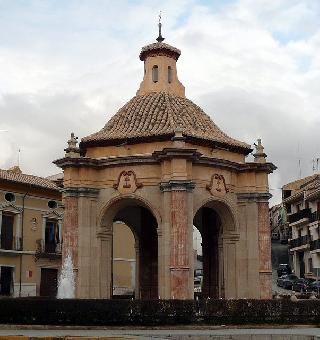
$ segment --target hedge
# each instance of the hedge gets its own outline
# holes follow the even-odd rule
[[[151,325],[155,326],[168,325],[179,325],[198,324],[216,325],[273,324],[320,324],[320,300],[300,300],[296,301],[286,300],[251,300],[247,299],[235,300],[162,300],[147,301],[133,300],[75,299],[25,298],[0,298],[0,324],[23,324],[30,325],[35,324],[44,325],[78,325],[89,326],[94,325],[98,326],[109,325],[121,326],[132,325]]]

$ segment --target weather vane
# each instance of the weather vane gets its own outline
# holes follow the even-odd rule
[[[159,16],[159,20],[158,24],[159,30],[159,35],[157,39],[156,40],[160,43],[165,39],[162,37],[161,30],[162,25],[161,20],[161,14],[162,14],[160,10]]]

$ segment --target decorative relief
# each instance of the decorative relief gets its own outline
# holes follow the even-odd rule
[[[122,194],[127,193],[134,193],[137,189],[142,187],[143,185],[144,184],[138,182],[135,173],[131,170],[127,171],[125,170],[120,173],[120,174],[118,178],[117,183],[113,185],[113,188],[117,190]]]
[[[213,174],[211,177],[210,184],[207,185],[206,188],[212,195],[226,193],[230,192],[229,191],[229,189],[227,188],[224,176],[219,174]]]

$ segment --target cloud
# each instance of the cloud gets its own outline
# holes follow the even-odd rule
[[[50,161],[62,156],[71,130],[82,137],[100,129],[117,110],[135,94],[143,75],[143,65],[138,59],[139,49],[157,36],[157,17],[159,10],[163,11],[164,35],[169,43],[181,49],[182,55],[178,63],[179,77],[186,87],[187,96],[198,104],[231,136],[251,143],[261,137],[269,160],[280,168],[269,178],[275,203],[280,197],[280,187],[285,183],[298,177],[300,172],[305,176],[312,173],[312,158],[319,157],[319,139],[318,135],[320,98],[320,3],[310,0],[245,0],[218,2],[189,0],[169,1],[75,1],[32,1],[25,3],[0,0],[0,112],[1,118],[0,129],[9,129],[8,133],[0,133],[0,145],[5,152],[0,154],[0,167],[8,167],[17,163],[17,148],[21,148],[21,160],[23,171],[46,176],[59,170]]]

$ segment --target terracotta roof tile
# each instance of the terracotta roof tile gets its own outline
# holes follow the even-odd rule
[[[163,136],[172,136],[177,132],[182,132],[183,136],[221,144],[225,146],[229,146],[238,147],[250,151],[250,145],[231,138],[218,128],[217,126],[201,108],[188,99],[163,92],[154,92],[143,95],[138,95],[134,97],[121,108],[100,131],[82,139],[82,145],[101,143],[105,142],[112,145],[112,141],[117,144],[121,140],[128,140],[132,139],[137,140],[146,138],[150,139]]]
[[[14,171],[10,170],[6,170],[0,169],[0,180],[5,181],[22,184],[29,184],[29,185],[58,191],[59,189],[53,182],[47,179],[41,177],[30,175],[24,174]]]

